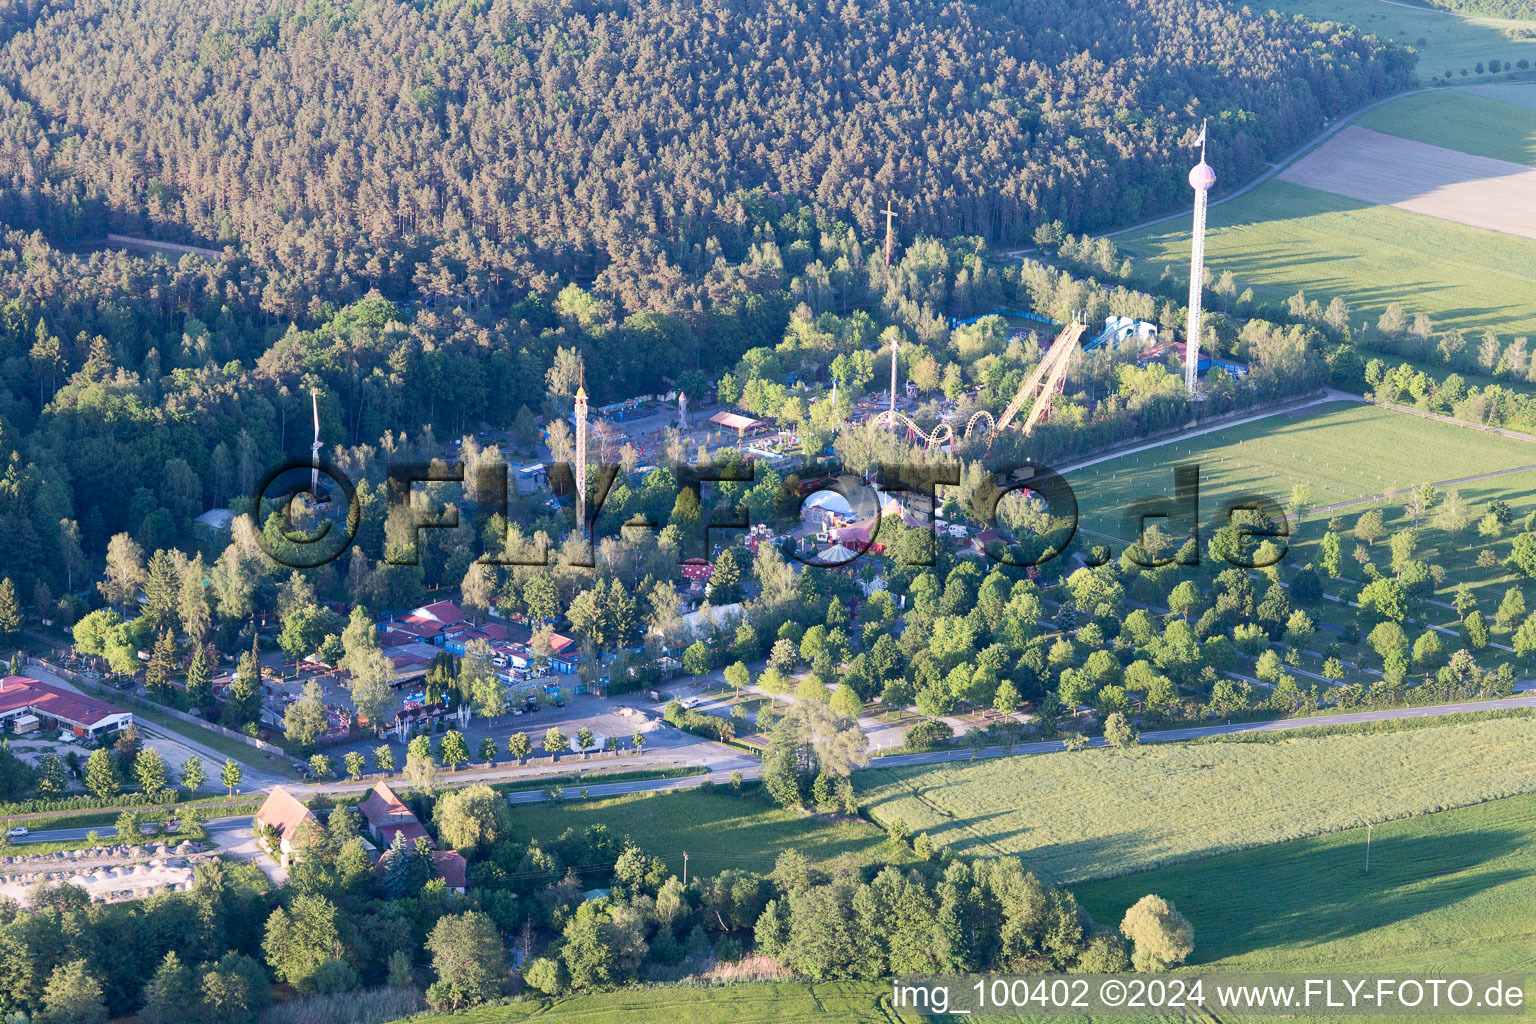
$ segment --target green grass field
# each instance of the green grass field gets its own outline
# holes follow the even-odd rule
[[[1456,970],[1527,970],[1536,965],[1536,874],[1530,871],[1529,855],[1536,840],[1536,795],[1523,796],[1377,825],[1372,830],[1370,874],[1364,874],[1366,830],[1361,828],[1077,886],[1074,891],[1099,921],[1117,924],[1127,907],[1149,891],[1173,900],[1196,928],[1197,944],[1192,963],[1236,970],[1356,970],[1371,964]],[[1262,902],[1248,898],[1256,890],[1267,894]]]
[[[1362,31],[1413,47],[1421,54],[1417,74],[1426,83],[1450,70],[1456,82],[1477,80],[1475,65],[1495,59],[1507,62],[1523,58],[1536,60],[1536,40],[1510,38],[1505,29],[1526,27],[1531,23],[1494,19],[1473,19],[1457,17],[1444,11],[1381,0],[1273,0],[1265,6],[1290,14],[1302,14],[1314,21],[1336,21],[1357,25]],[[1459,74],[1463,68],[1469,73],[1464,80]]]
[[[1530,108],[1465,92],[1445,90],[1408,96],[1361,115],[1354,123],[1365,128],[1436,146],[1521,164],[1536,165],[1536,118]],[[1536,98],[1536,82],[1521,86]]]
[[[1476,336],[1489,327],[1505,337],[1536,332],[1536,240],[1477,229],[1400,209],[1375,205],[1272,178],[1248,193],[1210,208],[1205,264],[1216,274],[1229,269],[1243,286],[1251,286],[1260,302],[1281,303],[1301,289],[1324,305],[1337,295],[1351,305],[1353,323],[1374,322],[1389,304],[1400,303],[1409,313],[1428,312],[1439,329],[1457,327]],[[1150,283],[1169,265],[1177,277],[1186,278],[1189,255],[1189,222],[1183,218],[1115,237],[1120,247],[1138,262],[1138,276]]]
[[[1288,738],[1273,744],[1209,743],[1147,745],[1125,754],[1103,749],[930,766],[876,767],[856,776],[867,812],[879,823],[901,818],[912,830],[971,855],[1020,855],[1027,867],[1054,882],[1075,882],[1353,827],[1364,822],[1394,819],[1536,790],[1536,719],[1524,717],[1435,726],[1406,732]]]
[[[738,796],[726,793],[691,790],[514,806],[513,813],[518,839],[537,838],[542,844],[551,841],[567,828],[583,828],[594,823],[606,824],[619,838],[628,835],[651,853],[662,857],[673,871],[681,872],[683,851],[689,853],[689,874],[710,875],[729,868],[767,872],[782,851],[794,848],[815,861],[827,861],[847,854],[862,862],[870,859],[886,837],[882,831],[863,821],[836,821],[772,807],[757,796]]]
[[[1536,972],[1536,879],[1528,860],[1536,838],[1536,796],[1523,796],[1377,825],[1372,832],[1370,874],[1364,873],[1365,830],[1353,829],[1073,887],[1098,922],[1115,925],[1132,902],[1151,891],[1172,900],[1193,923],[1197,945],[1190,967],[1203,971],[1274,971],[1327,973]],[[890,1024],[925,1019],[892,1009],[886,985],[775,983],[712,988],[657,987],[547,1000],[532,1000],[416,1020],[486,1024],[519,1024],[536,1021],[592,1023],[668,1020],[686,1024],[753,1024],[772,1021]],[[977,1021],[1060,1021],[1062,1017],[978,1017]],[[1097,1017],[1107,1023],[1184,1018]],[[1300,1020],[1325,1021],[1333,1019],[1311,1013]]]
[[[1344,402],[1315,406],[1295,415],[1274,416],[1128,455],[1063,474],[1078,496],[1080,527],[1094,537],[1130,539],[1135,529],[1125,530],[1125,516],[1135,503],[1147,497],[1172,497],[1175,466],[1193,463],[1200,467],[1202,524],[1212,522],[1223,501],[1243,493],[1258,493],[1284,505],[1294,484],[1310,484],[1315,507],[1467,476],[1536,465],[1536,444],[1364,404]],[[1501,497],[1517,506],[1528,504],[1536,487],[1536,473],[1519,473],[1456,485],[1466,500],[1479,503]],[[1354,509],[1345,513],[1352,523]]]
[[[553,999],[531,999],[454,1014],[428,1015],[412,1018],[417,1021],[462,1024],[519,1024],[523,1022],[579,1022],[583,1024],[648,1024],[663,1021],[691,1024],[897,1024],[923,1019],[897,1012],[890,1005],[888,986],[863,983],[760,983],[708,988],[663,986]]]
[[[1305,482],[1313,488],[1313,505],[1356,502],[1293,524],[1286,565],[1303,565],[1316,560],[1316,548],[1332,515],[1341,519],[1345,577],[1363,579],[1351,554],[1357,542],[1350,532],[1360,515],[1373,508],[1380,510],[1391,533],[1415,527],[1402,506],[1407,488],[1536,464],[1536,444],[1364,404],[1340,403],[1320,406],[1298,416],[1276,416],[1121,457],[1064,474],[1078,496],[1080,527],[1091,541],[1131,539],[1125,513],[1142,498],[1172,496],[1174,467],[1190,462],[1201,466],[1201,531],[1208,538],[1224,498],[1254,491],[1284,504],[1293,484]],[[1502,564],[1525,514],[1536,507],[1536,471],[1524,471],[1442,486],[1440,496],[1454,489],[1467,504],[1474,524],[1496,499],[1508,502],[1513,511],[1512,523],[1492,539],[1470,527],[1454,538],[1439,527],[1434,505],[1417,527],[1417,556],[1446,570],[1445,582],[1436,591],[1436,600],[1448,602],[1459,584],[1466,583],[1476,595],[1485,618],[1490,618],[1507,587],[1522,588],[1528,608],[1536,608],[1536,583],[1499,564],[1489,568],[1475,564],[1480,551],[1491,549]],[[1317,620],[1342,626],[1352,613],[1345,604],[1329,601],[1308,610]],[[1455,627],[1458,618],[1450,607],[1422,606],[1433,625]],[[1325,581],[1325,593],[1346,600],[1355,598],[1360,582]],[[1490,668],[1509,653],[1489,647],[1478,656]],[[1359,660],[1364,647],[1345,644],[1339,655],[1347,662]],[[1370,554],[1381,568],[1389,558],[1383,541]],[[1494,641],[1508,643],[1508,630],[1494,628]],[[1301,667],[1317,673],[1321,660],[1305,659]],[[1340,638],[1321,633],[1315,647]],[[1451,651],[1460,645],[1451,637],[1441,636]],[[1368,664],[1379,667],[1373,654],[1364,653]],[[1414,636],[1425,627],[1408,624]]]

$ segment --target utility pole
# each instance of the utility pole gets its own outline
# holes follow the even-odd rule
[[[1367,843],[1365,855],[1365,874],[1369,875],[1369,864],[1372,830],[1372,824],[1367,821]]]
[[[686,889],[687,881],[687,873],[689,856],[687,851],[683,851],[683,865],[682,884]]]
[[[886,218],[886,234],[884,259],[888,271],[893,258],[895,239],[893,225],[894,212],[891,208],[889,199],[886,208],[883,212]]]

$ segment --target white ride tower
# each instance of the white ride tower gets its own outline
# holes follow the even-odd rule
[[[1200,162],[1190,171],[1188,180],[1195,193],[1185,359],[1184,363],[1186,391],[1190,397],[1196,397],[1198,385],[1197,376],[1202,326],[1201,320],[1203,291],[1204,255],[1208,194],[1216,179],[1215,172],[1205,161],[1206,127],[1203,123],[1199,139],[1201,154]]]

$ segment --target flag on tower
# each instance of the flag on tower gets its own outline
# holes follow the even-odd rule
[[[1202,128],[1198,138],[1195,144],[1203,147],[1206,143],[1206,123],[1202,121]]]

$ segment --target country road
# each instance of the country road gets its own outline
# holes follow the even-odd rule
[[[1176,742],[1206,737],[1238,734],[1280,732],[1320,727],[1514,709],[1536,709],[1536,691],[1502,699],[1266,721],[1225,724],[1146,732],[1140,734],[1140,743]],[[745,757],[723,760],[707,774],[676,778],[589,784],[569,783],[562,785],[561,798],[569,800],[694,788],[704,784],[728,784],[732,771],[739,771],[744,779],[757,779],[761,769],[756,761]],[[1062,751],[1060,739],[981,748],[967,748],[885,756],[872,761],[871,768],[934,764],[1009,756],[1026,756]],[[248,845],[250,838],[249,816],[211,818],[206,824],[211,836],[228,850],[235,841]],[[85,838],[90,828],[44,830],[20,839],[19,843],[54,842]],[[514,805],[535,803],[550,799],[544,789],[510,793],[507,798]],[[1087,744],[1092,747],[1105,746],[1103,738],[1094,738]],[[95,831],[104,837],[115,834],[111,828],[99,828]]]

